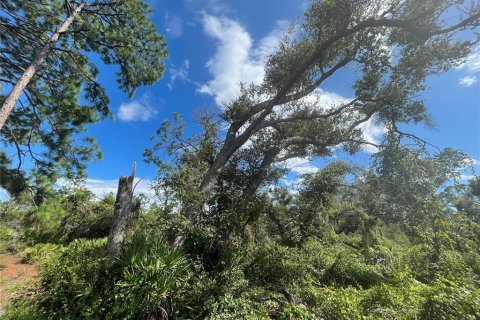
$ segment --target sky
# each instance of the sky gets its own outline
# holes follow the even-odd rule
[[[188,125],[187,133],[195,130],[192,120],[193,113],[200,108],[220,110],[222,102],[235,98],[239,92],[238,82],[261,82],[265,57],[274,51],[279,40],[291,21],[300,17],[306,8],[306,1],[292,0],[244,0],[240,1],[226,0],[148,0],[153,10],[152,20],[168,43],[169,57],[166,62],[166,70],[163,78],[154,85],[138,89],[134,97],[130,99],[119,90],[113,79],[116,66],[100,66],[99,82],[105,87],[111,99],[111,109],[115,116],[115,121],[107,120],[88,127],[88,133],[96,138],[104,154],[103,159],[89,164],[87,186],[98,194],[114,191],[120,174],[130,174],[133,162],[138,162],[137,176],[143,179],[136,192],[150,193],[147,183],[155,177],[156,171],[155,166],[144,163],[142,154],[151,144],[149,139],[163,120],[170,117],[175,112],[182,113]],[[465,151],[474,159],[480,159],[480,47],[478,45],[462,66],[427,80],[428,90],[420,94],[428,105],[434,124],[433,130],[419,125],[405,127],[411,132],[423,138],[439,148],[450,147]],[[328,82],[319,92],[326,101],[347,99],[351,91],[347,70],[333,81]],[[326,161],[323,160],[292,159],[286,165],[299,174],[313,172]],[[368,139],[378,142],[384,129],[369,124],[366,129]],[[368,148],[355,156],[355,161],[366,162],[371,152]],[[474,160],[478,170],[480,161]]]

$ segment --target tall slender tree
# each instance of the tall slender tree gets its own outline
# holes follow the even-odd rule
[[[120,88],[131,96],[137,87],[154,83],[162,76],[164,69],[164,60],[167,54],[165,41],[149,20],[150,10],[142,0],[87,0],[83,1],[65,0],[32,1],[8,0],[0,2],[0,91],[0,142],[5,148],[1,151],[13,166],[0,166],[1,173],[0,181],[13,181],[5,176],[25,176],[21,166],[32,161],[39,175],[53,181],[61,172],[70,177],[84,170],[84,162],[101,156],[93,139],[79,134],[85,130],[85,125],[110,115],[108,98],[97,80],[98,69],[90,58],[97,54],[105,64],[114,64],[119,66],[116,78]]]

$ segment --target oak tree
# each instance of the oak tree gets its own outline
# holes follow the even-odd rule
[[[336,1],[318,0],[313,2],[300,23],[293,25],[276,52],[266,60],[264,81],[258,85],[243,85],[240,97],[226,105],[221,118],[228,124],[225,136],[198,187],[199,192],[206,196],[214,189],[222,173],[236,155],[249,149],[262,156],[252,170],[249,181],[244,187],[244,199],[248,201],[265,179],[271,167],[293,157],[312,157],[329,155],[334,147],[342,147],[350,152],[357,152],[362,146],[373,143],[365,139],[362,131],[366,122],[373,122],[396,134],[409,135],[399,130],[398,124],[429,122],[427,107],[417,94],[425,89],[425,78],[440,73],[460,63],[479,39],[475,31],[480,24],[480,4],[471,1],[435,0],[422,1],[416,0],[342,0]],[[342,70],[353,70],[351,86],[354,96],[350,100],[327,104],[319,95],[319,91],[326,82],[335,80]]]

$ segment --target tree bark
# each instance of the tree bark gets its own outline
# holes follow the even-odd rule
[[[124,240],[131,223],[135,216],[136,210],[133,210],[133,185],[136,169],[136,163],[134,163],[134,168],[131,175],[127,177],[121,176],[119,180],[119,183],[114,210],[114,218],[112,226],[109,233],[107,245],[107,250],[110,262],[113,262],[120,254]]]
[[[0,130],[2,129],[10,114],[13,110],[22,93],[37,71],[43,64],[48,56],[55,47],[57,41],[62,33],[66,32],[77,16],[87,4],[83,1],[67,18],[60,27],[51,37],[49,41],[42,49],[34,60],[18,80],[7,97],[0,109]]]
[[[267,175],[268,168],[274,163],[275,157],[279,154],[281,150],[275,147],[272,147],[266,152],[263,160],[256,173],[251,176],[249,180],[248,184],[243,193],[242,197],[244,204],[247,204],[252,198],[255,194],[260,185],[262,184],[265,179]]]

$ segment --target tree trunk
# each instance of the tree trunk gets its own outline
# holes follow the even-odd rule
[[[252,198],[255,194],[260,185],[261,185],[267,176],[267,172],[269,168],[274,162],[275,158],[280,152],[280,148],[272,147],[266,152],[261,164],[259,167],[257,172],[250,177],[248,184],[243,193],[242,198],[245,205],[249,203]]]
[[[114,220],[108,236],[107,249],[110,262],[113,262],[120,254],[125,237],[137,210],[133,210],[132,200],[133,202],[133,184],[136,168],[136,163],[134,163],[134,168],[132,174],[128,177],[120,176],[119,183],[114,210]]]
[[[54,48],[61,34],[68,30],[68,29],[76,17],[87,4],[83,1],[67,18],[60,27],[51,37],[49,41],[42,49],[34,60],[18,80],[7,97],[0,109],[0,130],[2,129],[10,114],[13,110],[22,93],[37,71],[43,64],[48,56]]]

